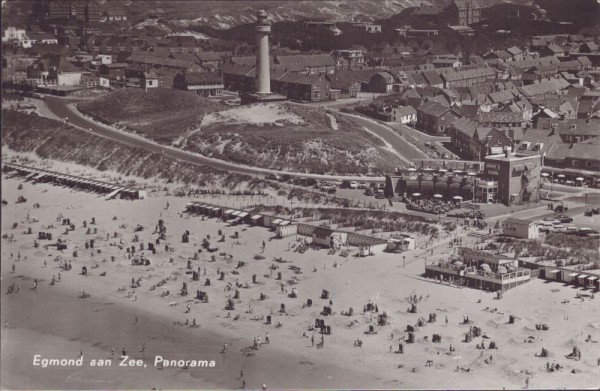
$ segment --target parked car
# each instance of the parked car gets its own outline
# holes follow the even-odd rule
[[[368,183],[363,181],[359,183],[358,186],[359,189],[366,189],[368,185],[366,184]]]
[[[341,182],[340,187],[340,188],[345,189],[350,188],[350,186],[351,182],[346,180],[345,180]]]
[[[367,196],[373,196],[374,194],[373,188],[370,187],[366,189],[364,193]]]
[[[358,183],[355,181],[351,181],[353,182],[350,182],[349,188],[352,189],[358,189]]]
[[[575,220],[573,218],[569,216],[564,215],[562,216],[557,216],[557,219],[562,223],[571,223]]]
[[[306,186],[313,186],[317,184],[317,181],[313,178],[304,178],[303,181],[303,185]]]

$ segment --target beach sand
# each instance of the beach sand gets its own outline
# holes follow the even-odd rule
[[[182,214],[188,199],[156,193],[141,201],[107,200],[96,194],[5,178],[3,182],[2,233],[15,236],[13,241],[2,238],[2,387],[11,389],[176,388],[241,388],[241,372],[248,388],[341,388],[523,388],[529,378],[529,388],[596,388],[600,386],[600,345],[585,339],[600,340],[600,297],[576,299],[577,288],[535,279],[506,293],[500,301],[491,293],[439,284],[423,277],[425,256],[435,259],[448,257],[452,250],[444,239],[434,244],[432,256],[429,249],[404,253],[408,264],[403,268],[401,255],[387,254],[364,258],[332,256],[325,250],[309,250],[303,254],[289,250],[303,237],[274,239],[274,233],[262,227],[230,226],[225,222]],[[35,353],[54,358],[77,358],[82,350],[85,361],[111,357],[111,346],[147,363],[146,368],[121,368],[115,359],[112,367],[43,368],[32,366]],[[158,252],[142,251],[152,264],[134,267],[119,244],[145,248],[158,237],[153,232],[160,218],[167,228],[167,239],[156,246]],[[155,368],[152,361],[157,354],[170,359],[203,359],[216,361],[216,368]],[[319,317],[332,327],[332,334],[324,336],[324,348],[311,347],[310,336],[315,335],[315,346],[322,336],[307,329]],[[406,327],[435,312],[438,320],[415,329],[416,343],[404,343]],[[369,299],[390,317],[388,326],[375,326],[377,314],[361,311]],[[237,282],[250,288],[238,288],[240,296],[231,312],[224,309],[235,289],[226,292],[225,285]],[[470,325],[481,327],[483,336],[468,343],[461,342]],[[329,301],[318,298],[324,288],[331,293],[333,316],[319,315]],[[207,234],[218,251],[210,254],[203,250],[194,258]],[[40,240],[38,249],[32,247],[38,231],[51,232],[54,240]],[[67,241],[67,251],[42,247],[60,238]],[[256,350],[252,348],[254,336],[264,339],[268,331],[271,343]],[[410,295],[420,297],[417,314],[407,313]],[[189,259],[194,270],[201,269],[200,281],[193,281],[185,270]],[[67,234],[57,217],[60,213],[77,227]],[[483,340],[496,342],[498,350],[481,350],[474,347]],[[291,277],[297,278],[298,298],[288,298]],[[581,349],[581,361],[566,360],[574,345]],[[197,289],[208,292],[208,304],[193,300]],[[553,373],[546,372],[546,362],[559,362],[563,369]],[[5,294],[11,283],[20,284],[19,294]],[[273,325],[251,318],[273,314]],[[190,243],[180,243],[184,230],[190,230]],[[549,358],[534,357],[544,347],[551,353]],[[74,266],[67,272],[58,267],[66,260]],[[538,322],[550,325],[547,331],[535,330]],[[432,334],[441,334],[442,343],[431,343]],[[86,240],[95,239],[94,249],[84,249]],[[183,282],[187,282],[188,296],[179,295]],[[83,220],[98,233],[87,235]],[[389,353],[401,343],[405,354]],[[226,242],[217,242],[217,231],[222,230]],[[166,284],[151,291],[150,287],[167,278]],[[352,317],[340,315],[351,307],[355,310]],[[130,288],[132,278],[141,282],[141,287]],[[14,203],[20,194],[27,198],[27,203]],[[292,265],[302,268],[300,275],[287,268]],[[510,313],[518,317],[514,324],[507,324]],[[372,323],[377,334],[364,334]],[[217,270],[226,272],[224,281],[219,281]],[[361,348],[352,343],[359,337],[364,342]],[[182,325],[195,319],[199,327]],[[62,280],[49,285],[60,271]],[[287,263],[277,263],[272,258],[281,256]],[[92,296],[85,299],[77,298],[84,291]],[[472,324],[460,324],[466,314]],[[82,265],[88,268],[88,276],[81,275]],[[314,306],[302,308],[310,297]],[[30,289],[35,278],[39,283],[36,290]],[[286,314],[279,313],[280,305],[285,304]],[[279,270],[283,275],[282,281],[275,280]],[[271,275],[269,266],[280,267]],[[259,284],[250,283],[255,273]],[[145,229],[133,232],[138,223]],[[31,226],[33,235],[23,234]],[[131,242],[137,233],[140,242]],[[165,252],[165,243],[174,249]],[[240,260],[246,265],[235,269]],[[225,342],[229,349],[220,353]],[[258,253],[266,259],[253,259]],[[192,311],[184,313],[189,302]],[[207,277],[212,285],[203,286]],[[260,292],[268,296],[259,301]],[[261,255],[263,240],[267,247]],[[456,350],[449,354],[450,343]],[[89,225],[93,216],[97,225]]]

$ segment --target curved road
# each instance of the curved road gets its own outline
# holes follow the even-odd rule
[[[383,177],[371,177],[311,174],[296,172],[281,171],[242,165],[208,157],[165,145],[161,145],[144,138],[118,130],[110,126],[102,124],[82,116],[81,114],[68,105],[82,100],[46,96],[45,100],[47,108],[55,115],[60,118],[68,117],[70,124],[97,135],[128,145],[145,149],[151,152],[162,153],[168,157],[192,164],[201,165],[208,165],[220,169],[241,174],[260,175],[274,174],[313,178],[317,180],[353,180],[373,182],[385,180]],[[387,142],[409,164],[413,159],[426,158],[425,154],[417,149],[387,126],[383,126],[375,121],[360,116],[339,112],[350,118]]]

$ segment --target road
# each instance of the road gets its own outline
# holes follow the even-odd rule
[[[59,118],[68,118],[69,123],[91,133],[128,145],[141,148],[154,153],[161,153],[171,158],[184,162],[197,165],[207,165],[219,169],[242,174],[265,176],[269,174],[289,175],[295,177],[313,178],[317,180],[356,180],[372,182],[383,182],[384,177],[341,176],[312,174],[273,170],[241,165],[211,158],[168,146],[158,144],[147,139],[120,131],[109,126],[101,124],[84,117],[72,110],[69,104],[79,101],[51,96],[46,96],[45,100],[47,109]]]
[[[389,126],[382,125],[373,120],[353,114],[349,114],[340,112],[340,114],[349,117],[355,122],[363,126],[384,140],[408,162],[412,162],[416,159],[425,159],[429,157],[419,150],[395,132]]]

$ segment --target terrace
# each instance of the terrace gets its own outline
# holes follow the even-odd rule
[[[450,261],[426,261],[425,268],[425,275],[428,277],[444,280],[479,289],[494,291],[504,291],[515,287],[529,281],[531,277],[531,273],[530,269],[513,266],[514,260],[504,260],[499,262],[495,262],[494,257],[486,260],[490,263],[486,263],[480,260],[465,260],[465,262],[457,259]]]

